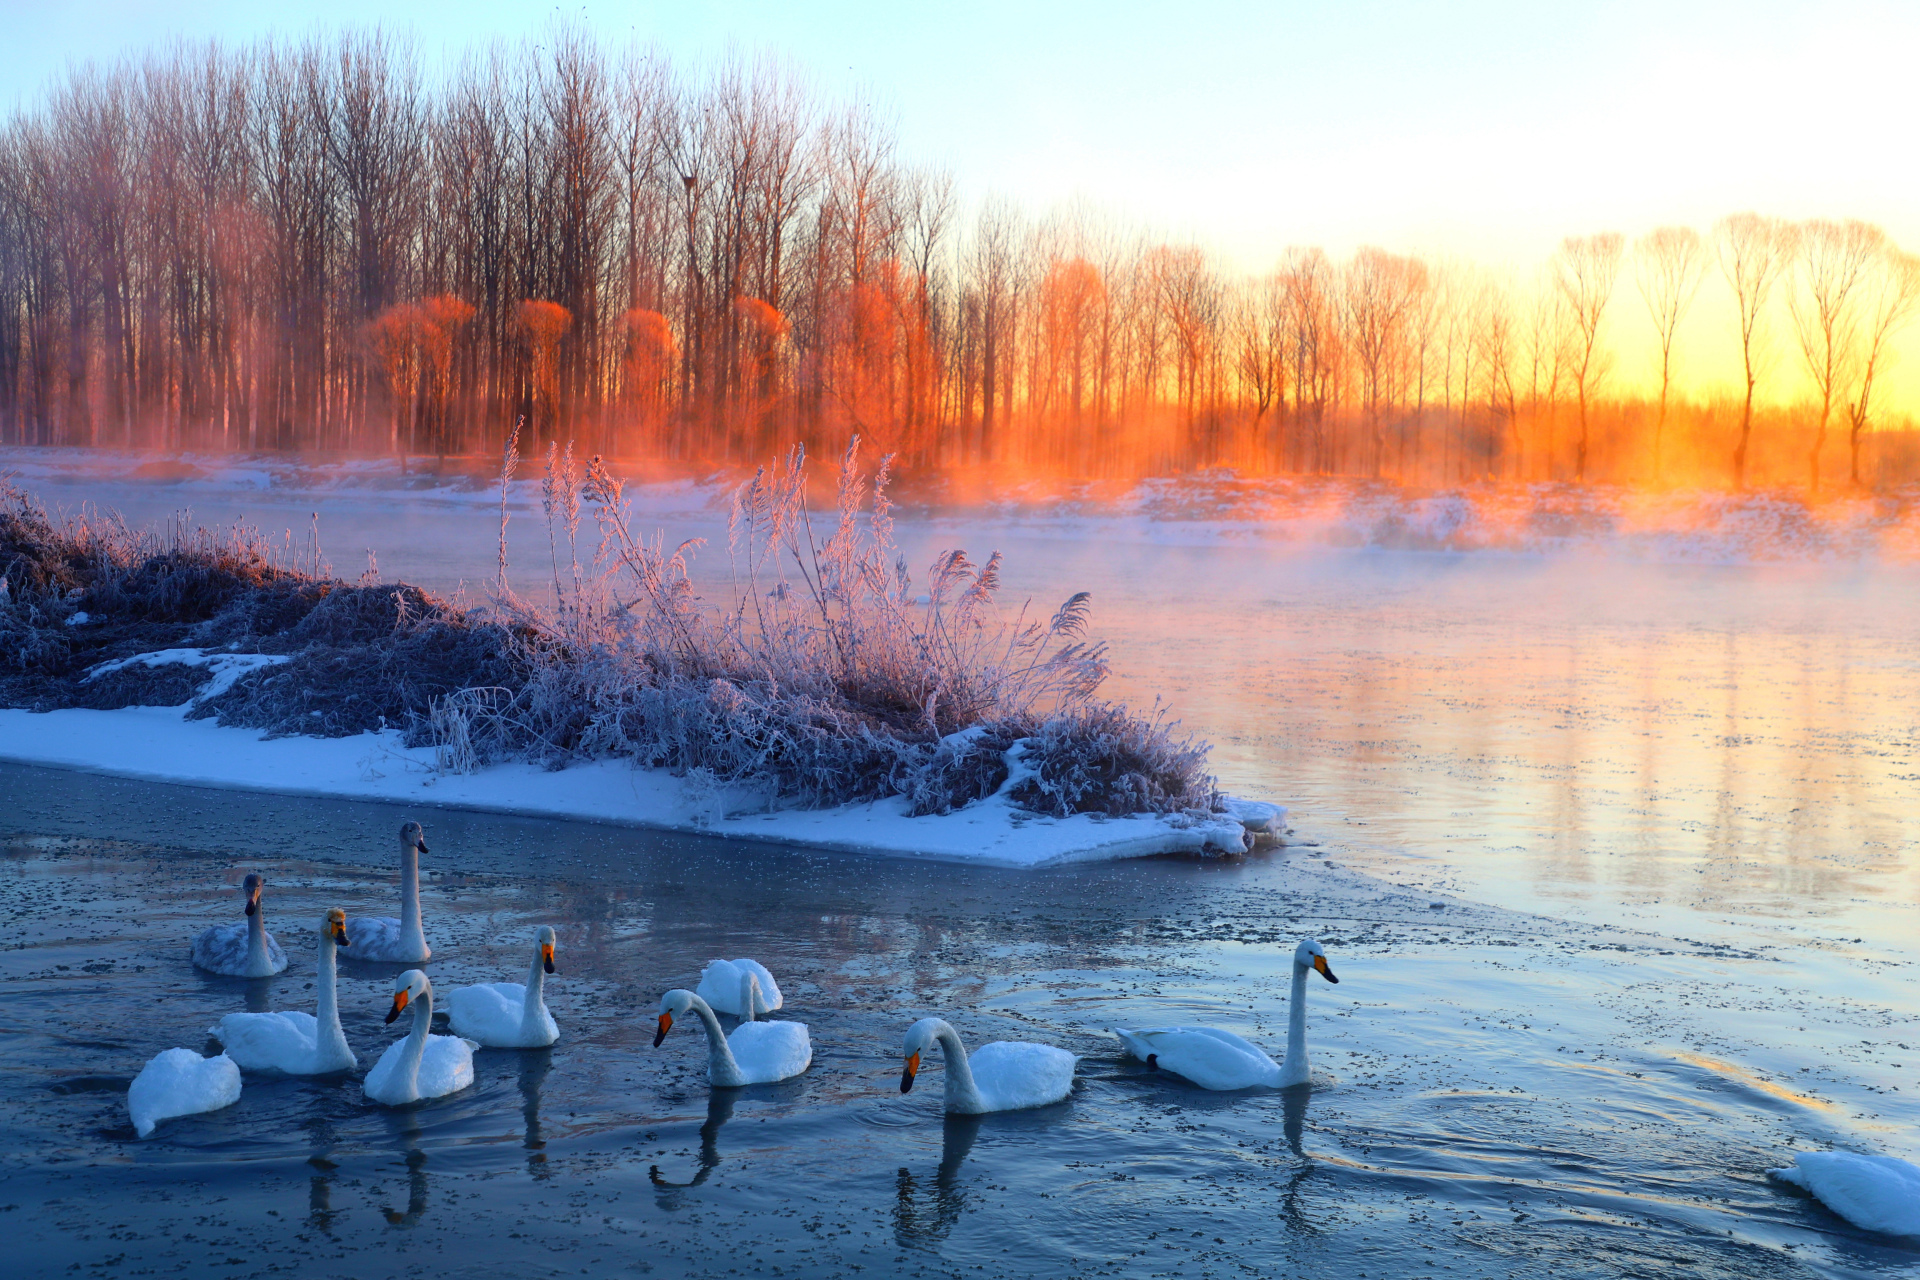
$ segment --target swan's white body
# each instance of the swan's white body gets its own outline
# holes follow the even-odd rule
[[[208,1059],[187,1048],[171,1048],[157,1055],[146,1064],[131,1085],[128,1094],[129,1113],[139,1137],[148,1137],[161,1120],[218,1110],[237,1102],[241,1092],[239,1067],[225,1054]]]
[[[712,960],[703,971],[696,992],[715,1011],[752,1021],[758,1014],[775,1011],[783,1007],[783,996],[772,974],[757,960],[744,958],[735,960]],[[758,990],[750,997],[746,994],[749,990],[746,980],[750,977],[757,980]],[[753,999],[753,1007],[750,1011],[742,1001]]]
[[[1794,1167],[1770,1170],[1770,1175],[1808,1191],[1835,1213],[1863,1230],[1898,1236],[1920,1236],[1920,1166],[1892,1157],[1834,1151],[1797,1154]]]
[[[1279,1087],[1283,1068],[1257,1046],[1235,1034],[1211,1028],[1173,1027],[1135,1030],[1115,1028],[1114,1033],[1132,1056],[1208,1090],[1235,1090],[1258,1087]]]
[[[416,964],[427,962],[432,953],[423,935],[419,899],[419,854],[426,851],[423,832],[418,823],[408,821],[401,829],[401,915],[399,919],[387,917],[354,917],[347,924],[353,958],[380,962]]]
[[[299,1011],[229,1014],[208,1031],[223,1044],[226,1054],[243,1070],[276,1071],[291,1075],[319,1075],[349,1070],[357,1066],[357,1059],[347,1043],[338,1017],[336,947],[346,936],[344,915],[336,907],[322,921],[319,942],[317,1014],[310,1015]]]
[[[1308,974],[1317,969],[1328,981],[1337,983],[1320,944],[1313,939],[1302,940],[1295,949],[1290,997],[1288,1046],[1284,1064],[1275,1063],[1262,1049],[1236,1034],[1211,1028],[1179,1027],[1135,1030],[1115,1028],[1114,1033],[1129,1053],[1159,1069],[1178,1075],[1208,1090],[1233,1090],[1257,1087],[1288,1087],[1311,1083],[1306,1037],[1305,1005]]]
[[[946,1112],[957,1114],[980,1114],[1044,1106],[1065,1099],[1071,1092],[1077,1056],[1056,1047],[1027,1042],[999,1041],[988,1043],[969,1055],[955,1029],[941,1018],[925,1018],[913,1024],[907,1033],[903,1051],[908,1062],[902,1078],[901,1092],[909,1091],[919,1068],[920,1055],[937,1042],[941,1047],[946,1068],[944,1098]]]
[[[365,1078],[363,1092],[370,1101],[395,1106],[443,1096],[472,1085],[474,1078],[472,1056],[477,1044],[463,1037],[431,1035],[433,996],[431,985],[425,974],[415,969],[400,975],[389,1022],[395,1020],[410,1003],[414,1010],[413,1026],[406,1037],[390,1046]]]
[[[272,976],[284,970],[288,962],[283,949],[265,928],[261,895],[265,880],[256,873],[249,873],[241,887],[246,914],[244,921],[209,927],[197,935],[192,945],[191,958],[195,967],[221,975],[254,978]]]
[[[708,1078],[712,1086],[726,1088],[775,1082],[801,1074],[811,1065],[810,1035],[805,1024],[791,1021],[743,1022],[730,1036],[723,1034],[717,1017],[708,1002],[696,993],[677,988],[663,995],[655,1047],[663,1041],[674,1020],[690,1011],[700,1019],[707,1036],[709,1055]]]
[[[533,1048],[549,1046],[559,1038],[558,1026],[543,1002],[544,979],[553,966],[554,930],[541,926],[526,984],[499,983],[474,985],[452,990],[446,1001],[451,1030],[486,1047],[509,1048]]]

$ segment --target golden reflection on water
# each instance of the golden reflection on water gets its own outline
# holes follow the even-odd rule
[[[1909,570],[1734,569],[1400,555],[1242,557],[1237,564],[1215,550],[1172,571],[1113,578],[1101,612],[1117,651],[1115,692],[1137,700],[1167,693],[1190,728],[1214,739],[1214,765],[1229,789],[1293,803],[1301,836],[1440,860],[1508,904],[1613,904],[1778,917],[1909,901],[1920,887],[1917,732],[1920,721],[1920,580]],[[1233,609],[1206,608],[1209,595],[1235,599]],[[1886,927],[1911,927],[1903,912]]]

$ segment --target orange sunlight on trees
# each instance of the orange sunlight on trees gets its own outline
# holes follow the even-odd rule
[[[729,466],[799,443],[836,451],[856,432],[918,472],[1122,479],[1208,468],[1377,478],[1426,486],[1480,481],[1797,486],[1816,495],[1842,472],[1854,490],[1920,480],[1920,438],[1890,384],[1920,300],[1915,260],[1868,223],[1733,215],[1704,235],[1685,227],[1571,237],[1531,273],[1365,246],[1343,259],[1300,245],[1252,276],[1228,269],[1205,245],[1136,234],[1084,210],[1035,219],[1002,198],[963,201],[950,174],[904,161],[895,135],[863,104],[824,101],[777,60],[733,58],[689,75],[652,52],[614,53],[564,23],[536,42],[480,48],[430,86],[411,47],[378,33],[164,50],[109,68],[83,68],[0,129],[0,444],[493,455],[523,419],[530,449],[558,440],[628,457]],[[1618,305],[1620,272],[1629,272],[1641,306]]]

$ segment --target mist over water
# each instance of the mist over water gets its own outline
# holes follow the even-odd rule
[[[1004,602],[1093,592],[1096,631],[1114,644],[1110,694],[1141,706],[1160,696],[1204,739],[1227,790],[1294,805],[1291,847],[1228,865],[1165,860],[1025,875],[748,851],[609,829],[432,812],[423,818],[451,852],[427,893],[436,982],[517,978],[533,923],[561,927],[560,1044],[539,1063],[486,1054],[475,1091],[401,1116],[363,1110],[355,1085],[250,1082],[240,1105],[134,1145],[116,1092],[141,1061],[240,1005],[239,984],[188,975],[184,939],[229,905],[228,868],[267,866],[283,942],[334,899],[378,901],[392,816],[382,807],[289,802],[0,770],[9,801],[8,899],[25,945],[4,968],[14,992],[3,1086],[26,1106],[11,1156],[46,1162],[73,1200],[124,1190],[126,1234],[153,1240],[166,1187],[231,1198],[231,1234],[297,1219],[338,1258],[445,1257],[490,1274],[463,1235],[463,1205],[541,1226],[592,1270],[713,1275],[732,1265],[944,1274],[1019,1256],[1038,1274],[1235,1274],[1285,1265],[1396,1275],[1630,1275],[1673,1265],[1701,1275],[1920,1274],[1920,1253],[1864,1235],[1762,1177],[1800,1145],[1919,1156],[1913,971],[1920,935],[1920,568],[1894,554],[1652,557],[1623,535],[1525,551],[1364,545],[1152,502],[903,515],[900,537],[916,570],[944,547],[1006,553]],[[371,545],[383,575],[478,599],[493,575],[497,518],[485,496],[335,482],[292,490],[261,484],[136,485],[117,475],[30,484],[48,501],[122,508],[135,523],[179,509],[301,533],[312,510],[336,570],[352,577]],[[709,1111],[692,1044],[645,1049],[652,1001],[717,954],[753,954],[795,981],[818,1055],[809,1075]],[[1130,1020],[1214,1022],[1281,1046],[1287,952],[1304,932],[1325,940],[1343,983],[1311,990],[1317,1065],[1339,1080],[1309,1098],[1199,1094],[1121,1063],[1103,1028]],[[899,1035],[914,1015],[948,1010],[971,1037],[1047,1039],[1083,1053],[1081,1089],[1063,1107],[958,1126],[892,1089]],[[697,485],[644,493],[641,524],[711,539],[701,573],[724,578],[724,517]],[[520,504],[510,527],[516,586],[536,593],[549,554],[537,508]],[[370,1063],[381,976],[361,974],[348,1034]],[[40,1234],[36,1260],[99,1262],[105,1242]],[[261,1000],[301,1008],[310,974],[297,966]],[[75,903],[83,925],[49,922],[53,903]]]

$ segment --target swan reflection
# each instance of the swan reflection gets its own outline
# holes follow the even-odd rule
[[[701,1142],[698,1169],[687,1182],[674,1182],[663,1177],[657,1164],[649,1167],[649,1177],[655,1188],[672,1189],[700,1186],[707,1180],[721,1159],[717,1147],[717,1137],[720,1130],[731,1118],[734,1110],[736,1090],[714,1090],[709,1095],[707,1116],[699,1131]]]
[[[523,1100],[522,1113],[524,1125],[523,1147],[527,1153],[528,1170],[533,1177],[545,1179],[552,1176],[544,1149],[545,1145],[540,1116],[540,1090],[552,1066],[552,1053],[550,1049],[522,1051],[517,1085]]]
[[[1307,1215],[1303,1204],[1305,1184],[1318,1174],[1320,1167],[1304,1151],[1303,1142],[1306,1113],[1313,1091],[1311,1085],[1290,1086],[1282,1091],[1283,1115],[1283,1135],[1288,1148],[1300,1161],[1286,1176],[1282,1189],[1281,1217],[1287,1224],[1291,1235],[1318,1235],[1320,1230]]]
[[[966,1209],[966,1198],[959,1175],[984,1120],[979,1115],[948,1114],[944,1120],[942,1156],[934,1181],[930,1205],[922,1205],[918,1182],[910,1170],[902,1167],[897,1176],[894,1214],[897,1242],[903,1246],[926,1246],[945,1240]]]
[[[408,1203],[404,1212],[388,1208],[383,1210],[387,1223],[397,1226],[414,1226],[424,1217],[427,1207],[427,1178],[425,1170],[427,1155],[420,1147],[419,1141],[421,1132],[416,1114],[407,1111],[401,1119],[400,1135],[405,1153],[403,1158],[408,1171]]]
[[[333,1223],[340,1214],[331,1207],[331,1189],[337,1164],[321,1155],[316,1155],[309,1158],[308,1162],[317,1172],[310,1177],[308,1226],[331,1235]]]

